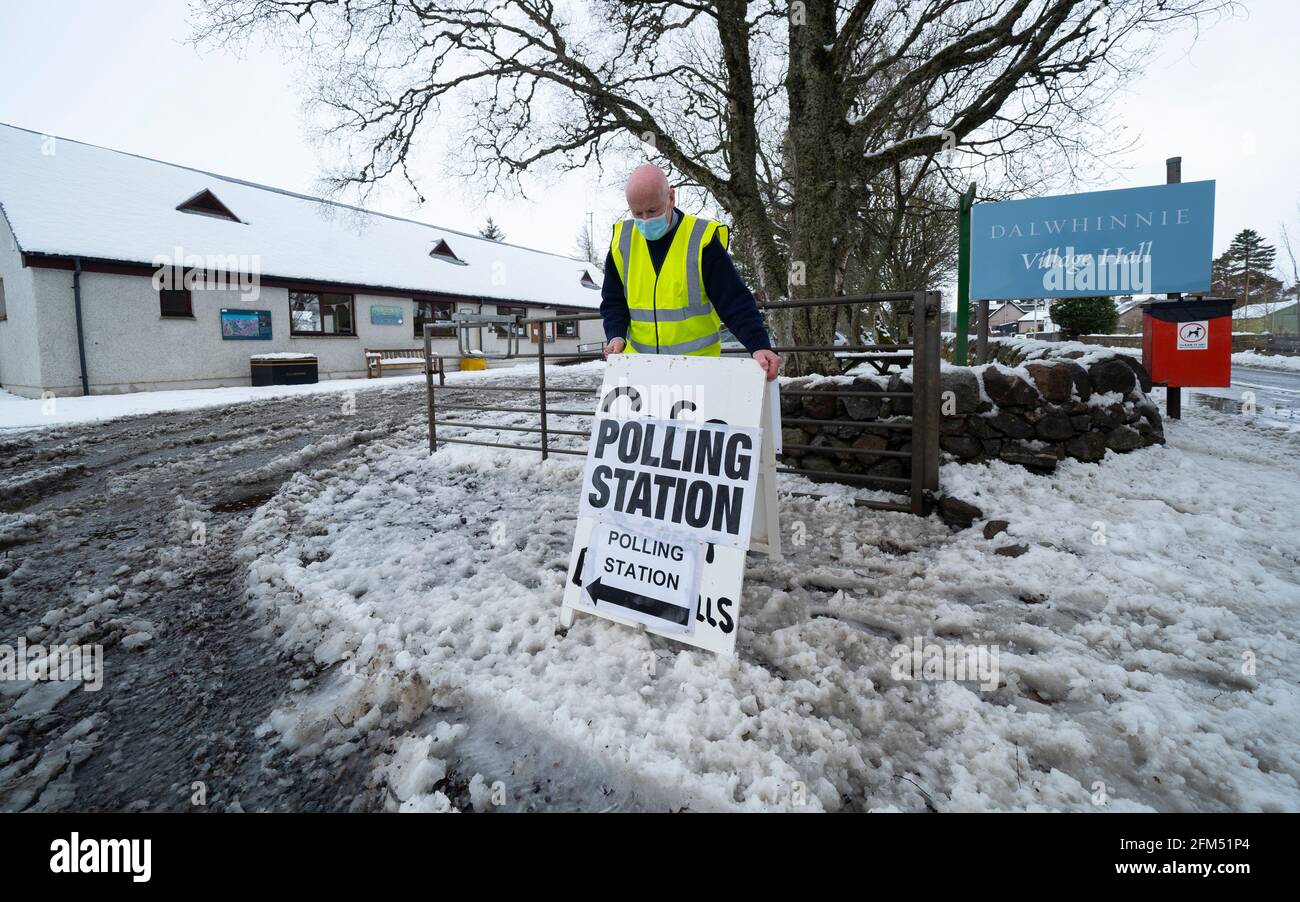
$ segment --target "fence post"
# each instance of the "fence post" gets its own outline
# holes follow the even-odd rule
[[[436,415],[432,371],[431,324],[427,320],[423,325],[423,338],[425,365],[428,426],[429,450],[432,455],[436,450]],[[442,379],[440,362],[440,384],[444,384]]]
[[[539,380],[539,402],[541,437],[541,457],[544,462],[549,457],[548,444],[547,400],[545,374],[545,363],[546,325],[544,321],[537,325]]]
[[[940,430],[940,342],[939,313],[941,306],[940,292],[932,291],[925,294],[924,314],[926,343],[922,361],[927,383],[924,433],[926,468],[925,488],[936,492],[939,487],[938,439]]]
[[[979,302],[979,325],[977,339],[977,364],[981,365],[988,363],[988,346],[990,330],[989,322],[990,310],[990,303],[987,299]]]
[[[924,493],[926,477],[925,422],[922,413],[925,406],[925,379],[923,367],[919,365],[926,348],[925,333],[925,292],[915,292],[912,298],[912,344],[913,354],[912,367],[911,448],[911,513],[919,515],[924,514]]]

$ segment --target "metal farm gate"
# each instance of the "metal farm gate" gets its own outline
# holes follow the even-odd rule
[[[847,483],[904,493],[907,500],[856,499],[857,506],[926,515],[938,486],[939,388],[939,292],[924,291],[879,293],[845,297],[789,300],[758,305],[764,310],[818,307],[867,307],[887,303],[911,305],[911,340],[894,344],[845,343],[820,346],[779,346],[772,349],[783,357],[805,353],[833,353],[842,365],[868,363],[882,376],[912,365],[912,380],[890,389],[819,385],[816,389],[782,388],[781,398],[836,397],[836,410],[841,409],[841,398],[906,399],[908,413],[870,422],[832,417],[782,416],[782,426],[906,431],[909,439],[902,450],[837,446],[830,450],[835,455],[856,454],[871,458],[901,458],[906,476],[855,473],[832,469],[778,466],[776,472]],[[599,313],[532,318],[513,317],[515,325],[524,326],[536,344],[536,353],[517,352],[517,343],[502,359],[537,362],[536,381],[446,384],[441,356],[432,353],[431,323],[424,326],[425,361],[437,361],[438,381],[433,378],[434,368],[426,366],[428,429],[430,453],[449,443],[539,452],[543,461],[553,454],[586,456],[585,440],[580,448],[555,445],[553,437],[589,438],[591,426],[583,420],[594,416],[599,379],[584,387],[548,384],[548,364],[553,367],[602,358],[603,340],[592,350],[573,353],[547,353],[546,335],[557,323],[601,320]],[[522,414],[536,423],[526,425],[472,420],[473,413],[504,413]],[[465,437],[465,430],[492,430],[519,434],[519,442]],[[485,318],[482,324],[472,317],[458,321],[458,331],[498,322],[502,317]],[[785,444],[784,451],[829,452],[825,446]],[[538,444],[520,443],[529,435],[538,435]],[[748,356],[743,350],[728,353]]]

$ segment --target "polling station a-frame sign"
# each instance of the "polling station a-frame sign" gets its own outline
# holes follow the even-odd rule
[[[775,482],[775,456],[779,449],[779,400],[776,386],[752,360],[658,355],[616,355],[609,359],[594,417],[561,616],[563,626],[571,625],[575,611],[592,614],[721,654],[734,654],[747,549],[781,556]]]

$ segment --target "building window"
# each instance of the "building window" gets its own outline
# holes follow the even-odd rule
[[[7,310],[5,302],[5,295],[3,278],[0,278],[0,321],[7,320]]]
[[[289,296],[291,319],[291,336],[342,335],[355,336],[353,308],[354,300],[352,295],[329,293],[290,291]]]
[[[579,338],[579,325],[577,321],[561,321],[556,323],[557,333],[560,338]]]
[[[493,324],[493,331],[498,338],[504,338],[511,334],[521,337],[526,337],[526,327],[518,323],[512,324]],[[496,305],[496,312],[497,316],[511,316],[516,315],[527,316],[527,307],[519,306]]]
[[[193,318],[191,293],[189,289],[159,289],[160,305],[160,316],[165,317]]]
[[[452,316],[455,310],[455,302],[416,300],[414,304],[414,338],[423,338],[423,327],[426,321],[432,324],[431,335],[435,337],[455,337],[456,329]]]

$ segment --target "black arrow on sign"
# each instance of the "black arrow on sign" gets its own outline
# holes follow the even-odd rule
[[[683,626],[687,624],[690,613],[686,608],[677,605],[640,595],[636,593],[607,585],[603,585],[598,577],[585,587],[594,604],[602,601],[632,610]]]

